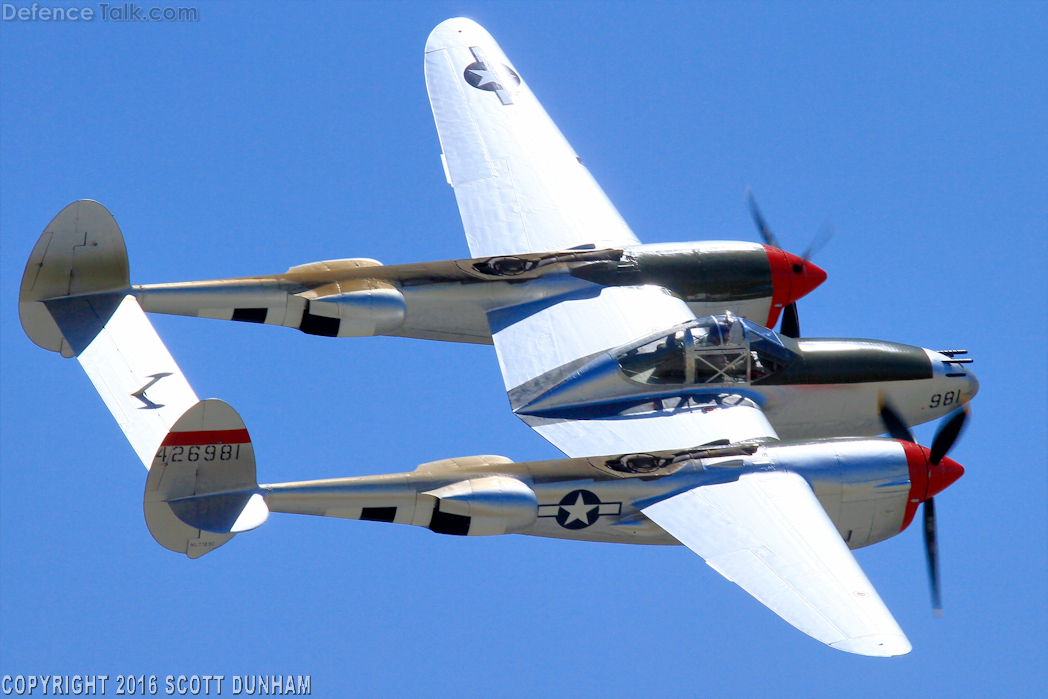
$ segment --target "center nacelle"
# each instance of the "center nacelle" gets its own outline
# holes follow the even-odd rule
[[[870,436],[886,432],[878,412],[883,398],[898,406],[908,424],[917,424],[939,418],[973,398],[979,383],[970,371],[949,356],[918,347],[877,340],[832,338],[794,340],[731,313],[703,318],[657,332],[636,342],[592,356],[582,366],[552,370],[508,391],[514,412],[524,420],[615,420],[668,411],[709,410],[747,400],[761,408],[780,438]]]

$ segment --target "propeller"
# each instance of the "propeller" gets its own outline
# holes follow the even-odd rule
[[[747,203],[751,214],[762,238],[767,245],[781,249],[777,239],[764,218],[757,204],[751,187],[748,186],[746,192]]]
[[[805,261],[809,261],[819,251],[832,239],[836,232],[836,228],[835,224],[831,218],[827,218],[822,225],[818,232],[802,255],[802,257]]]
[[[961,432],[969,414],[969,409],[966,404],[962,409],[956,411],[940,426],[933,440],[929,459],[932,465],[938,465],[952,447]]]
[[[934,498],[928,498],[923,506],[924,539],[932,600],[933,614],[936,618],[941,618],[943,614],[941,600],[937,535]]]
[[[882,422],[885,426],[889,435],[894,439],[916,443],[915,439],[909,428],[890,404],[882,398],[880,411],[880,415]]]
[[[796,302],[784,306],[780,327],[780,334],[792,338],[796,339],[800,337],[800,332],[799,317],[797,309]]]
[[[751,188],[747,186],[746,197],[749,210],[760,235],[765,244],[771,247],[782,249],[776,237],[759,209]],[[826,245],[835,233],[835,227],[831,220],[827,220],[801,257],[803,261],[800,266],[794,265],[794,271],[800,274],[803,270],[803,264],[811,260],[812,256]],[[783,308],[782,318],[779,334],[793,338],[800,338],[799,315],[795,301]]]
[[[929,497],[924,501],[923,512],[923,523],[924,539],[931,592],[933,612],[936,617],[942,617],[942,609],[940,589],[939,562],[937,539],[937,526],[935,512],[934,497]],[[965,405],[950,416],[941,424],[936,433],[929,451],[928,459],[930,466],[938,466],[953,446],[962,431],[970,411],[969,407]],[[890,436],[895,439],[916,443],[911,431],[893,407],[882,397],[880,412],[880,416]]]

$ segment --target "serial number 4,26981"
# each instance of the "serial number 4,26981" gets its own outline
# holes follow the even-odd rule
[[[218,445],[204,445],[161,447],[155,458],[162,460],[165,464],[185,461],[192,462],[202,461],[207,462],[218,460],[224,461],[239,459],[240,444],[222,444]]]
[[[961,390],[957,390],[944,393],[945,394],[935,394],[930,398],[929,408],[945,407],[955,404],[959,404],[961,401]]]

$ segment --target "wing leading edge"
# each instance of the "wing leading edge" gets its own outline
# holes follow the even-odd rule
[[[912,648],[907,638],[856,561],[805,480],[795,473],[777,471],[744,475],[735,482],[695,488],[642,508],[643,513],[697,554],[722,575],[740,586],[796,628],[833,648],[857,654],[886,657],[907,654]]]

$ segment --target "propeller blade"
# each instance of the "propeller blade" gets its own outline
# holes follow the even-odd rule
[[[771,247],[780,248],[779,243],[761,213],[758,207],[751,188],[747,186],[746,198],[751,214],[761,236],[765,243]]]
[[[968,406],[966,405],[961,409],[957,411],[940,427],[935,436],[930,451],[929,460],[932,465],[938,465],[942,459],[949,451],[962,431],[969,412]]]
[[[924,535],[933,609],[935,617],[942,617],[942,609],[939,584],[939,571],[937,537],[937,529],[934,502],[934,498],[930,498],[924,502]]]
[[[888,402],[882,399],[880,411],[880,416],[890,436],[895,439],[916,443],[911,431],[898,414],[891,406]]]
[[[834,222],[828,218],[801,257],[806,261],[811,260],[814,254],[823,248],[835,234],[836,230]]]
[[[780,334],[795,339],[800,338],[799,318],[796,303],[790,303],[784,308],[780,328]]]

